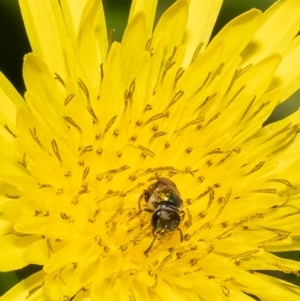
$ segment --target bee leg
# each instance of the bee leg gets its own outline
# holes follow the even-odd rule
[[[148,191],[146,190],[144,190],[142,194],[139,196],[138,203],[139,211],[143,210],[141,208],[141,202],[144,198],[144,201],[146,196],[147,196]]]
[[[138,203],[138,208],[139,208],[137,212],[130,217],[128,221],[129,221],[134,218],[138,215],[140,215],[144,209],[142,208],[141,207],[141,202],[144,198],[145,202],[147,197],[148,197],[149,192],[146,190],[144,190],[142,194],[139,196]]]
[[[158,232],[153,239],[151,243],[148,248],[144,251],[144,253],[147,257],[148,252],[150,251],[154,244],[157,238],[158,234]]]
[[[183,209],[181,212],[180,210],[181,217],[181,221],[184,220],[185,216],[185,212]]]
[[[183,241],[183,237],[182,230],[180,228],[177,228],[173,230],[178,230],[180,233],[180,241],[182,242]]]
[[[150,212],[150,213],[154,212],[154,210],[147,208],[142,208],[139,210],[134,214],[132,214],[134,215],[130,217],[127,222],[131,220],[136,217],[136,216],[141,214],[143,211]]]
[[[141,214],[142,210],[139,210],[133,214],[127,221],[128,222],[134,218],[138,215]]]

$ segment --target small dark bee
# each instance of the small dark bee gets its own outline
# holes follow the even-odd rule
[[[176,230],[180,232],[180,238],[182,243],[183,237],[181,229],[178,227],[182,219],[184,219],[185,213],[182,209],[183,207],[183,202],[180,196],[180,194],[175,184],[170,180],[166,178],[157,178],[157,181],[149,186],[147,190],[144,190],[139,199],[139,212],[143,211],[152,212],[152,217],[151,224],[153,228],[152,233],[154,237],[150,245],[145,252],[145,256],[150,251],[156,240],[159,235],[163,235],[172,231]],[[148,206],[149,207],[141,208],[141,201],[144,199]]]

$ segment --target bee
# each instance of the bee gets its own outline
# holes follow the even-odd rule
[[[172,231],[176,230],[180,232],[180,237],[181,243],[183,240],[183,235],[181,230],[179,227],[180,222],[184,219],[185,213],[183,209],[183,202],[181,198],[180,194],[174,182],[166,178],[157,178],[157,181],[149,186],[148,189],[144,190],[140,197],[138,201],[139,207],[139,212],[145,211],[153,213],[151,221],[152,229],[152,233],[154,237],[151,243],[148,248],[143,252],[146,256],[153,246],[158,236],[163,235]],[[147,207],[141,208],[141,201],[143,200],[147,203]]]

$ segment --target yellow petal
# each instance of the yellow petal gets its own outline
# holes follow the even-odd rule
[[[83,13],[77,40],[78,46],[78,54],[81,65],[84,70],[86,75],[91,83],[95,91],[99,91],[100,83],[100,65],[102,61],[99,53],[97,53],[97,42],[95,32],[95,18],[96,18],[99,6],[99,1],[95,0],[89,0],[85,8]]]
[[[4,179],[9,175],[15,175],[24,173],[24,166],[22,165],[23,161],[22,156],[16,149],[14,146],[14,144],[7,141],[2,137],[0,135],[0,164],[2,172],[2,173],[1,177],[4,181],[9,179]]]
[[[186,67],[191,61],[198,46],[202,43],[201,49],[199,53],[203,52],[207,45],[211,35],[217,17],[222,4],[223,0],[206,1],[191,0],[189,5],[188,18],[186,29],[184,37],[184,44],[186,47],[186,52],[185,57],[183,62],[183,66]]]
[[[150,0],[152,1],[146,0],[133,0],[131,6],[128,22],[128,24],[130,23],[139,12],[143,12],[146,17],[146,25],[147,35],[151,34],[154,21],[155,17],[156,8],[157,4],[157,0]]]
[[[0,256],[0,271],[9,271],[19,269],[29,264],[24,260],[22,254],[30,244],[38,240],[38,237],[26,236],[19,236],[11,234],[8,234],[1,237],[0,238],[1,251]]]
[[[256,272],[254,272],[254,276],[258,276],[259,282],[260,282],[259,286],[261,291],[257,294],[258,297],[262,296],[262,300],[263,299],[265,294],[267,300],[269,295],[267,292],[266,287],[269,287],[272,294],[273,300],[297,301],[299,301],[300,299],[300,291],[299,286],[293,284],[280,279],[281,278],[274,277]]]
[[[32,301],[43,300],[43,288],[42,290],[44,280],[43,278],[45,273],[42,271],[40,271],[20,282],[0,298],[1,301],[6,301],[21,300]]]
[[[153,40],[151,46],[155,49],[161,40],[164,46],[164,60],[160,63],[163,65],[169,58],[175,47],[179,45],[182,41],[185,30],[186,25],[188,16],[188,4],[187,0],[179,0],[172,5],[162,16],[159,21],[155,29],[153,36]]]
[[[12,227],[13,224],[9,221],[0,219],[0,235],[2,236],[6,234],[11,231]],[[1,182],[0,182],[0,187],[2,192],[3,183]],[[1,210],[2,210],[1,206],[0,209]]]
[[[280,102],[284,101],[295,92],[299,89],[300,85],[300,59],[299,61],[300,53],[300,37],[296,37],[290,44],[287,50],[282,53],[283,59],[275,73],[273,81],[269,89],[279,88],[282,92],[282,96]]]
[[[280,52],[283,47],[296,36],[300,28],[300,0],[288,0],[286,1],[278,1],[266,11],[263,15],[262,23],[249,44],[243,52],[242,54],[244,66],[258,61],[272,53],[276,52]]]
[[[48,66],[38,57],[34,54],[30,54],[25,57],[24,62],[23,71],[24,79],[27,90],[35,94],[35,95],[39,95],[40,101],[44,104],[49,108],[55,111],[61,112],[64,102],[63,96],[59,90],[58,86],[54,79],[49,71]]]
[[[66,40],[67,34],[63,18],[59,4],[56,0],[43,1],[21,0],[19,1],[23,18],[32,49],[46,62],[50,69],[52,74],[57,73],[64,78],[67,73],[64,57],[64,45]]]
[[[147,32],[145,20],[145,16],[142,12],[135,15],[135,16],[128,25],[124,33],[121,45],[121,61],[124,85],[129,88],[129,85],[135,75],[138,66],[142,58],[142,54],[144,53],[147,39]]]
[[[23,257],[27,262],[31,262],[33,264],[41,265],[45,265],[47,262],[49,258],[50,247],[51,246],[47,245],[47,241],[46,239],[42,239],[35,242],[28,246],[28,248],[24,251],[23,256]]]
[[[26,103],[13,86],[7,79],[3,74],[4,73],[0,72],[0,102],[1,112],[2,112],[13,122],[15,122],[16,114],[16,106],[26,106]]]
[[[78,32],[83,10],[88,0],[61,0],[60,2],[64,14],[64,18],[68,32],[69,36],[74,37]]]
[[[222,61],[225,62],[233,58],[241,53],[241,52],[249,42],[257,29],[261,21],[261,11],[253,9],[237,17],[227,24],[217,35],[208,46],[208,50],[220,43],[224,43],[224,48],[223,52]]]
[[[281,56],[276,54],[269,57],[260,62],[251,68],[243,74],[235,81],[233,86],[231,90],[228,94],[228,98],[231,99],[238,91],[242,86],[246,86],[245,87],[241,94],[249,94],[254,96],[259,97],[264,93],[269,86],[274,76],[274,74],[281,60]],[[255,112],[256,107],[251,109]]]
[[[0,106],[1,110],[0,115],[0,122],[1,126],[0,129],[0,135],[7,141],[13,142],[13,141],[18,134],[17,130],[15,126],[17,106],[25,107],[26,103],[18,93],[12,85],[0,71]],[[3,147],[1,144],[1,148]]]

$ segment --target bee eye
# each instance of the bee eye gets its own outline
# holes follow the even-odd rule
[[[145,191],[144,194],[144,198],[146,202],[148,202],[151,196],[150,192],[149,191]]]

